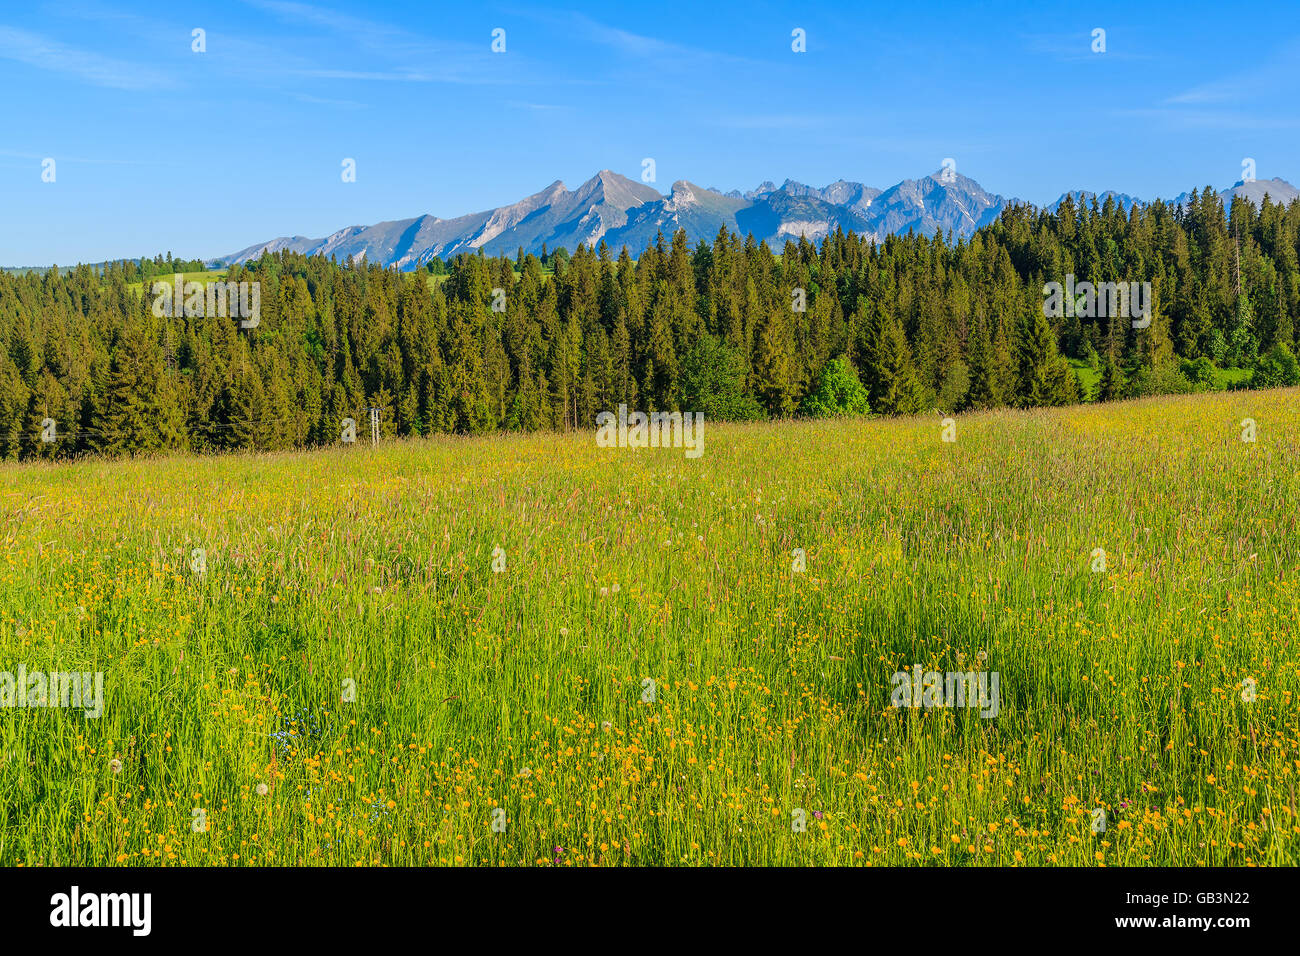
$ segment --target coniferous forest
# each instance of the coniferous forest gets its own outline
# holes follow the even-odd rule
[[[353,418],[364,441],[370,407],[378,407],[383,436],[592,428],[598,412],[617,408],[701,411],[710,421],[859,412],[886,414],[1065,404],[1244,385],[1254,388],[1300,384],[1295,337],[1300,305],[1300,200],[1287,207],[1234,200],[1229,211],[1208,187],[1182,208],[1159,202],[1124,211],[1111,201],[1082,207],[1067,199],[1054,213],[1015,205],[967,241],[911,234],[874,241],[844,232],[775,249],[725,231],[691,248],[683,231],[640,251],[585,248],[509,256],[464,255],[408,273],[281,252],[229,269],[228,281],[261,282],[261,322],[246,330],[233,318],[155,317],[151,281],[201,264],[165,258],[0,276],[0,451],[8,459],[181,450],[282,449],[338,442],[342,419]],[[1154,297],[1149,328],[1134,329],[1129,319],[1045,318],[1043,285],[1070,275],[1088,282],[1150,281]],[[46,419],[56,422],[53,441],[41,439]]]

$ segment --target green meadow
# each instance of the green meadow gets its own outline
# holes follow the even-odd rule
[[[0,466],[0,672],[1,865],[233,865],[1275,865],[1300,863],[1295,791],[1300,760],[1300,583],[1300,393],[1293,388],[958,416],[948,442],[938,416],[704,426],[704,450],[597,448],[592,432],[414,440],[286,453]],[[966,705],[894,706],[895,674],[996,673],[996,717]],[[24,674],[102,673],[102,713],[96,718],[37,685],[16,687]]]

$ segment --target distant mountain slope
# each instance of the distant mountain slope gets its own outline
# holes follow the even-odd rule
[[[280,250],[345,258],[351,256],[404,269],[416,268],[430,259],[481,249],[488,253],[540,252],[541,247],[574,249],[581,243],[641,250],[661,232],[667,237],[683,228],[692,241],[713,239],[722,227],[778,245],[804,237],[815,241],[840,228],[880,237],[914,228],[967,235],[996,216],[1005,202],[963,176],[946,185],[934,177],[905,181],[887,192],[843,179],[820,189],[789,180],[779,188],[768,182],[753,191],[722,193],[679,179],[666,196],[649,186],[604,169],[572,192],[560,181],[516,203],[447,220],[428,215],[367,226],[349,226],[319,241],[301,236],[283,237],[250,246],[222,259],[227,262],[242,262]]]
[[[1135,197],[1112,190],[1107,190],[1099,194],[1088,190],[1074,190],[1063,194],[1054,202],[1047,207],[1048,211],[1055,212],[1069,195],[1075,206],[1090,207],[1095,199],[1099,208],[1103,207],[1108,198],[1113,199],[1116,205],[1126,213],[1137,205],[1141,205],[1143,201]]]
[[[596,247],[603,239],[615,252],[625,246],[636,253],[663,235],[685,230],[691,242],[712,240],[722,227],[779,246],[804,236],[813,242],[841,228],[882,240],[890,234],[912,232],[968,237],[1017,201],[987,192],[976,181],[956,173],[949,182],[940,174],[905,180],[884,191],[844,179],[819,188],[787,179],[780,187],[768,181],[753,190],[721,192],[679,179],[665,196],[652,187],[604,169],[573,191],[559,181],[515,203],[446,220],[429,215],[366,226],[350,226],[320,240],[295,235],[253,245],[222,259],[227,262],[245,262],[269,250],[358,258],[403,269],[416,268],[435,256],[443,258],[481,249],[490,254],[539,253],[543,247],[575,249],[580,243]],[[1279,179],[1237,184],[1220,194],[1228,204],[1234,193],[1259,203],[1265,193],[1284,203],[1300,195],[1300,190]],[[1054,211],[1068,194],[1077,205],[1103,204],[1108,196],[1126,211],[1142,201],[1123,193],[1073,190],[1046,208]]]
[[[980,227],[995,220],[1002,209],[1012,201],[987,192],[973,179],[954,173],[951,182],[945,182],[941,176],[928,176],[919,180],[905,180],[876,196],[870,205],[869,218],[872,234],[879,238],[889,234],[916,231],[926,234],[952,231],[955,235],[968,236]]]
[[[1267,194],[1273,203],[1288,204],[1300,195],[1300,190],[1286,181],[1276,177],[1268,180],[1255,180],[1248,183],[1239,181],[1229,188],[1219,191],[1218,195],[1223,202],[1225,210],[1229,210],[1233,196],[1239,196],[1252,202],[1257,206],[1261,205],[1263,197]],[[1183,192],[1172,201],[1175,206],[1185,205],[1190,196],[1190,192]]]

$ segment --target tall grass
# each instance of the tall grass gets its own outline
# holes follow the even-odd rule
[[[1298,751],[1300,396],[1295,390],[1194,396],[1060,410],[959,416],[956,443],[942,443],[936,418],[706,427],[704,457],[688,460],[680,449],[599,449],[592,434],[440,439],[286,454],[0,467],[0,671],[104,671],[105,711],[98,720],[66,708],[0,709],[0,862],[7,865],[586,864],[1079,865],[1296,864]],[[891,709],[891,675],[917,663],[928,671],[998,671],[1002,701],[993,719],[967,708]],[[1258,422],[1258,441],[1241,441],[1244,417]],[[1094,807],[1106,811],[1106,832],[1094,833]],[[191,552],[202,548],[207,570],[192,571]]]

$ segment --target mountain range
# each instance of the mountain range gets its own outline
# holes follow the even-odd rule
[[[280,250],[345,259],[355,257],[405,270],[418,268],[431,259],[482,250],[487,254],[541,253],[542,248],[575,250],[580,242],[594,247],[604,240],[616,254],[624,245],[635,256],[661,233],[666,237],[683,228],[691,242],[712,240],[722,227],[777,247],[804,236],[813,242],[840,228],[879,240],[888,235],[913,231],[967,237],[1018,201],[989,193],[973,180],[951,171],[901,182],[884,190],[842,180],[818,189],[789,179],[781,187],[767,181],[754,190],[722,192],[679,179],[665,196],[649,185],[604,169],[573,191],[559,181],[515,203],[450,219],[428,215],[365,226],[349,226],[319,240],[295,235],[258,243],[214,261],[243,262]],[[1300,190],[1279,178],[1237,183],[1220,193],[1226,208],[1234,194],[1259,203],[1264,195],[1286,203],[1300,196]],[[1069,195],[1077,205],[1111,197],[1125,210],[1143,201],[1123,193],[1074,190],[1063,195],[1047,208],[1055,210]],[[1172,201],[1182,205],[1190,194],[1183,193]]]

